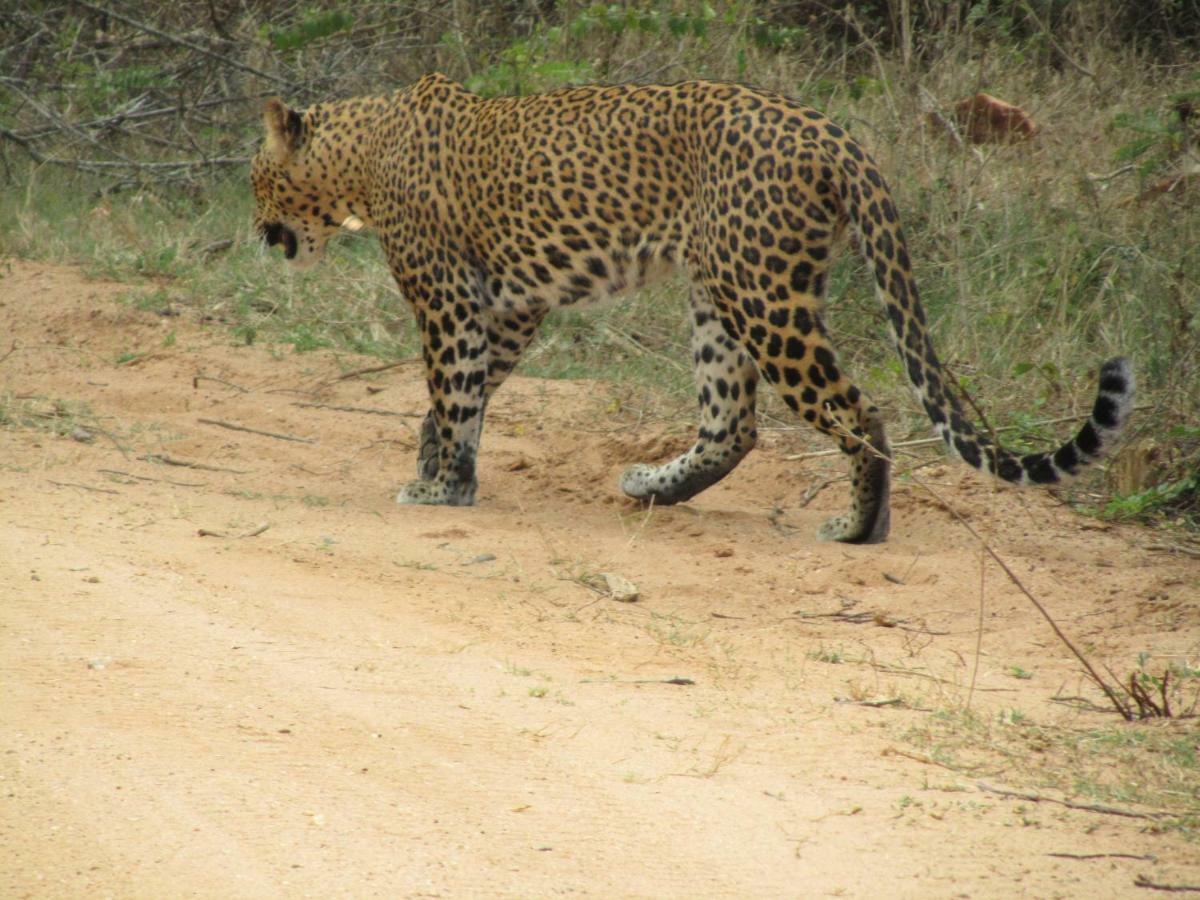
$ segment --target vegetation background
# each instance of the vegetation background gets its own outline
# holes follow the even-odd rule
[[[572,83],[728,78],[778,90],[827,111],[869,147],[893,182],[943,359],[1014,446],[1044,444],[1071,427],[1062,420],[1087,413],[1099,361],[1121,352],[1133,357],[1141,385],[1131,440],[1107,472],[1071,489],[1070,500],[1107,516],[1147,519],[1175,527],[1200,528],[1200,177],[1200,0],[834,0],[578,2],[350,2],[5,0],[0,10],[0,253],[81,264],[96,274],[157,286],[144,302],[225,322],[236,341],[266,340],[299,353],[323,346],[399,359],[415,353],[415,335],[372,240],[347,235],[323,268],[288,278],[251,232],[247,164],[260,137],[262,98],[279,94],[295,106],[348,95],[392,91],[437,68],[485,95],[534,92]],[[556,315],[521,367],[528,375],[612,378],[629,409],[689,427],[693,407],[681,289],[676,283],[596,313]],[[850,368],[892,416],[894,437],[928,434],[928,424],[910,399],[861,262],[845,252],[831,283],[831,322]],[[957,102],[981,90],[1020,106],[1039,124],[1038,136],[1020,143],[971,145],[947,129]],[[796,427],[769,399],[768,427]]]

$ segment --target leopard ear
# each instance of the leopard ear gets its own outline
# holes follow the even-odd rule
[[[267,101],[264,107],[263,116],[266,132],[266,144],[269,151],[280,163],[285,162],[300,145],[303,133],[303,119],[299,113],[287,107],[279,97]]]

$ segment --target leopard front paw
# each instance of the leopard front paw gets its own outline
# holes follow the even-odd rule
[[[456,485],[448,485],[442,482],[427,480],[415,480],[405,484],[396,495],[396,503],[403,505],[433,505],[470,506],[474,504],[475,486],[463,487]]]
[[[619,486],[622,492],[631,498],[643,501],[648,501],[654,498],[656,493],[655,475],[658,467],[644,464],[636,464],[627,468],[622,474],[619,480]]]
[[[886,539],[890,529],[890,514],[886,504],[868,516],[842,515],[828,518],[818,530],[819,540],[861,544],[883,543]]]

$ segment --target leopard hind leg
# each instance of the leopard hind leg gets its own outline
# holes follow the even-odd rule
[[[620,479],[620,487],[625,494],[639,500],[669,505],[687,501],[731,472],[756,444],[755,403],[759,371],[743,350],[726,332],[713,305],[702,288],[693,286],[690,298],[693,360],[699,401],[700,420],[697,439],[691,448],[673,460],[659,465],[637,464],[625,470]]]
[[[765,368],[776,385],[787,405],[820,431],[832,437],[848,460],[851,495],[850,511],[825,521],[817,533],[821,539],[852,543],[880,543],[887,539],[890,527],[890,450],[881,412],[839,367],[831,342],[818,313],[808,316],[813,326],[806,336],[786,343],[796,357],[768,362]],[[796,317],[803,325],[805,316]]]
[[[721,312],[728,333],[737,335],[741,345],[790,408],[823,433],[832,437],[849,460],[852,503],[848,512],[825,521],[818,533],[822,539],[851,543],[877,543],[886,540],[890,526],[890,454],[882,414],[838,366],[830,338],[820,318],[820,295],[795,292],[786,303],[762,303],[763,317],[771,323],[770,328],[746,315],[746,306],[739,317],[730,306]]]

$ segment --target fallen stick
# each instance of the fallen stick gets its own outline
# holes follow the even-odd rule
[[[1200,886],[1176,884],[1167,884],[1155,882],[1144,875],[1139,875],[1135,878],[1134,885],[1138,887],[1170,892],[1200,892]]]
[[[996,794],[1000,796],[1037,802],[1050,802],[1074,809],[1124,817],[1146,819],[1157,821],[1176,817],[1171,813],[1147,813],[1099,804],[1088,804],[1054,798],[1038,793],[1027,792],[998,787],[979,780],[977,787],[984,791]]]
[[[1148,551],[1154,552],[1177,553],[1194,558],[1200,558],[1200,550],[1179,544],[1167,543],[1160,543],[1158,544],[1146,544],[1142,547]]]
[[[202,256],[206,256],[221,252],[232,247],[234,243],[233,239],[227,238],[212,242],[198,249],[196,253]]]
[[[171,479],[160,479],[147,476],[137,475],[120,470],[106,469],[98,469],[97,471],[103,474],[111,475],[128,478],[140,481],[171,484],[175,486],[196,487],[205,487],[205,483],[197,483],[176,481]]]
[[[425,413],[399,412],[366,407],[350,406],[295,401],[292,405],[303,408],[325,409],[335,411],[369,414],[385,416],[417,418],[424,418]]]
[[[210,381],[225,385],[243,393],[249,393],[248,389],[227,380],[202,374],[198,374],[193,377],[193,389],[197,389],[201,380]]]
[[[260,535],[270,528],[270,523],[264,522],[252,529],[235,536],[234,537],[238,539],[253,537]],[[229,537],[226,533],[210,529],[200,528],[197,533],[199,537]]]
[[[149,453],[138,457],[139,460],[172,466],[192,468],[199,470],[237,474],[251,474],[248,471],[212,466],[206,464],[177,459],[164,454],[153,454]]]
[[[335,381],[343,381],[363,375],[368,374],[373,374],[418,361],[414,359],[405,359],[384,364],[375,365],[354,370],[345,373],[332,380]]]
[[[584,679],[577,683],[584,684],[630,684],[634,685],[651,684],[661,684],[683,686],[691,686],[697,684],[693,679],[684,677],[675,677],[663,679],[635,679],[631,680],[611,679]]]
[[[83,489],[88,491],[112,494],[119,494],[120,492],[115,490],[104,488],[95,487],[79,483],[65,482],[61,482],[47,479],[49,484],[61,487],[71,487]]]
[[[286,434],[266,431],[219,420],[204,418],[199,418],[198,422],[231,430],[259,435],[281,440],[311,444],[316,443],[314,439],[305,438]]]
[[[1152,855],[1142,855],[1126,853],[1103,853],[1081,854],[1066,852],[1051,852],[1046,855],[1053,857],[1077,860],[1088,860],[1110,858],[1119,858],[1139,860],[1155,862],[1158,859]]]
[[[889,746],[884,749],[881,755],[886,756],[895,755],[911,759],[924,764],[938,766],[962,774],[972,769],[978,769],[980,766],[960,766],[938,760],[932,756]]]

